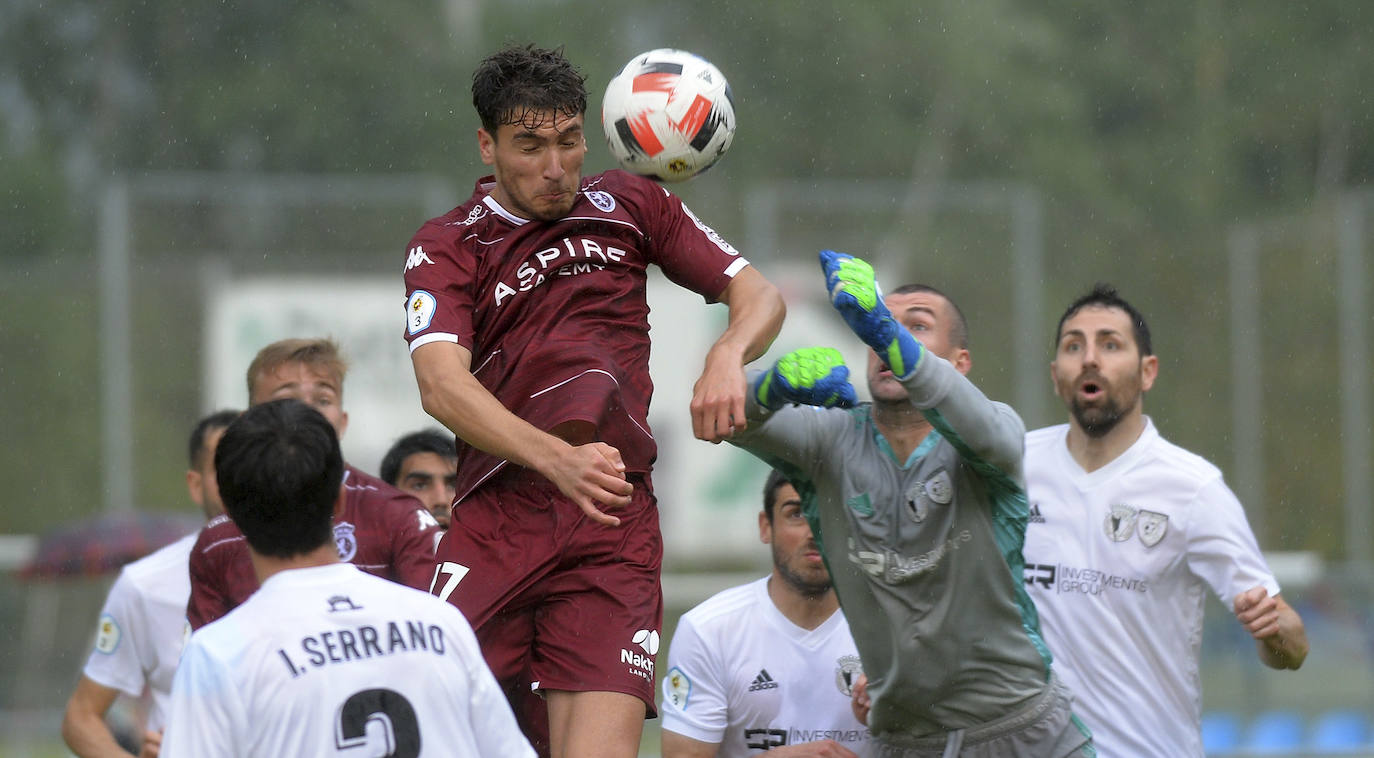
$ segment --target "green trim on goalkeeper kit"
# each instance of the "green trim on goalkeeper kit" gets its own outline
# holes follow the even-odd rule
[[[773,375],[773,371],[768,371],[763,373],[760,377],[755,390],[755,400],[762,406],[766,408],[771,407],[768,398],[768,393],[772,383]]]
[[[851,257],[840,261],[837,273],[839,278],[843,284],[843,291],[853,296],[858,304],[868,312],[873,312],[877,304],[877,288],[874,270],[871,265],[861,259]]]

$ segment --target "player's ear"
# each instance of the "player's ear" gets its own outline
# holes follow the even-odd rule
[[[186,472],[186,482],[190,499],[198,506],[204,507],[204,502],[202,482],[202,476],[200,472],[194,469],[188,469]]]
[[[1144,357],[1141,361],[1141,392],[1148,392],[1151,388],[1158,374],[1158,358],[1154,355],[1150,355]]]
[[[766,512],[761,510],[758,515],[759,528],[760,534],[760,539],[763,544],[769,544],[771,541],[771,525],[767,517]]]
[[[479,150],[483,163],[487,165],[493,165],[495,158],[495,137],[484,128],[479,128],[477,133],[479,146]]]

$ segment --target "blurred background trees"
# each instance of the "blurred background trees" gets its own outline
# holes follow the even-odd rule
[[[826,220],[837,237],[862,231],[890,251],[888,280],[916,277],[953,285],[955,295],[973,303],[974,342],[996,395],[1011,394],[995,368],[1009,346],[995,302],[982,303],[978,289],[1042,288],[1050,319],[1043,325],[1045,358],[1058,308],[1095,280],[1113,280],[1152,317],[1165,372],[1148,406],[1168,436],[1228,468],[1232,449],[1226,243],[1234,227],[1297,218],[1263,259],[1265,371],[1274,378],[1265,413],[1269,502],[1260,542],[1269,548],[1315,549],[1340,558],[1340,447],[1333,396],[1338,345],[1334,337],[1333,208],[1344,191],[1368,186],[1374,173],[1373,12],[1358,2],[1232,3],[1168,0],[1141,6],[1085,2],[797,2],[769,4],[701,0],[689,5],[555,0],[342,2],[68,0],[10,0],[0,12],[0,421],[8,436],[0,461],[0,531],[31,531],[99,507],[95,268],[98,195],[110,176],[164,170],[360,174],[425,171],[450,179],[462,194],[479,172],[468,86],[475,62],[507,41],[562,45],[590,78],[590,171],[611,165],[595,127],[603,84],[633,54],[652,47],[681,46],[713,60],[731,79],[741,127],[731,154],[709,174],[676,189],[732,241],[742,239],[749,193],[769,182],[880,181],[927,190],[973,182],[1035,187],[1042,204],[1046,276],[1042,282],[1009,281],[1000,221],[910,208]],[[141,500],[156,508],[180,504],[181,437],[198,408],[199,361],[161,338],[148,338],[138,390]],[[383,214],[346,233],[352,247],[376,252],[348,269],[388,272],[422,214]],[[160,277],[182,249],[246,250],[251,224],[201,228],[213,240],[185,246],[166,232],[134,276]],[[784,210],[782,249],[744,251],[759,263],[808,257],[829,243],[827,227]],[[151,335],[172,327],[152,312],[137,323]],[[193,309],[195,291],[162,294]]]

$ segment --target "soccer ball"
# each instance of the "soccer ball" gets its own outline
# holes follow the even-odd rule
[[[662,48],[635,56],[609,83],[603,102],[602,121],[610,151],[623,169],[667,182],[683,181],[701,173],[715,163],[731,145],[736,126],[732,95],[728,82],[718,69],[705,59],[685,51]]]

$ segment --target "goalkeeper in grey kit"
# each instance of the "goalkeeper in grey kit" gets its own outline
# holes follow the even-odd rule
[[[867,371],[873,403],[852,407],[855,395],[838,352],[820,347],[797,351],[750,379],[748,426],[729,440],[783,471],[798,487],[851,628],[867,677],[868,724],[882,756],[1051,757],[1095,755],[1089,731],[1072,713],[1072,696],[1052,673],[1050,654],[1039,634],[1036,612],[1022,585],[1022,546],[1028,515],[1022,464],[1024,425],[1010,406],[988,400],[965,376],[971,365],[963,316],[952,301],[929,286],[909,285],[883,297],[867,262],[825,250],[820,257],[832,303],[855,333],[874,350]]]

